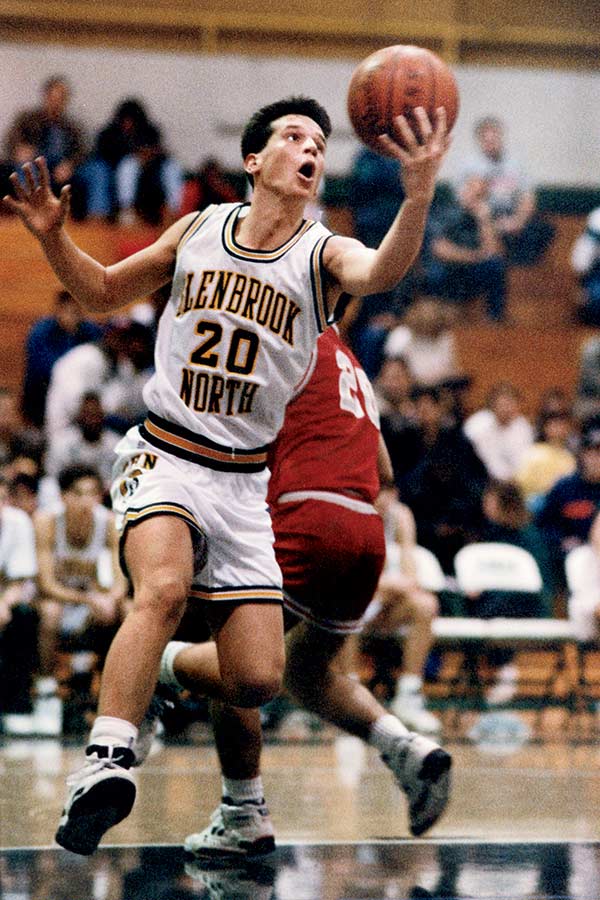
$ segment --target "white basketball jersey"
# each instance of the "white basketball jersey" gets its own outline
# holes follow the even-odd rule
[[[205,446],[233,448],[245,452],[270,444],[280,429],[287,403],[307,369],[317,337],[328,326],[322,267],[323,248],[331,233],[321,224],[307,219],[284,245],[272,251],[247,250],[235,241],[235,230],[246,204],[213,205],[199,214],[183,235],[178,248],[171,295],[159,323],[155,355],[156,372],[143,392],[150,414],[146,426],[154,440],[163,440],[166,449],[175,440],[180,448],[193,449],[194,434]]]

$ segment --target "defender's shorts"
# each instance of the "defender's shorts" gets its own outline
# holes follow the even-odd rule
[[[374,594],[385,559],[385,546],[382,520],[374,508],[368,503],[332,493],[306,491],[282,495],[271,511],[276,538],[275,551],[283,575],[285,608],[310,624],[336,634],[347,634],[359,631],[362,626],[361,619]]]
[[[197,463],[178,458],[157,449],[141,437],[137,427],[130,430],[116,447],[118,458],[113,471],[112,502],[122,543],[127,528],[145,519],[159,515],[174,515],[187,523],[191,530],[194,546],[194,578],[190,598],[224,601],[239,603],[282,602],[281,575],[273,550],[274,537],[265,498],[269,474],[267,470],[249,473],[215,471]]]

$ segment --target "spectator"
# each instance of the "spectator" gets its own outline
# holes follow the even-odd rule
[[[5,137],[4,158],[20,165],[42,155],[46,159],[54,190],[58,193],[65,184],[72,184],[72,198],[71,209],[74,217],[80,219],[89,216],[105,217],[109,214],[108,185],[103,168],[97,165],[96,161],[85,157],[84,138],[81,128],[68,114],[71,91],[67,79],[60,74],[49,78],[42,84],[42,101],[39,107],[19,113],[9,128]]]
[[[444,418],[444,407],[435,388],[421,388],[414,392],[415,422],[408,426],[397,448],[399,459],[395,461],[390,451],[401,496],[412,511],[416,519],[418,542],[434,552],[446,573],[452,573],[454,556],[463,545],[475,539],[480,529],[482,492],[487,479],[485,469],[462,430]]]
[[[405,314],[401,324],[391,331],[385,343],[384,352],[386,357],[403,357],[407,362],[416,384],[425,386],[438,385],[458,375],[458,364],[456,346],[454,336],[450,328],[450,320],[449,311],[437,299],[424,296],[414,301]]]
[[[47,397],[45,420],[45,430],[49,442],[55,439],[58,432],[72,425],[77,414],[82,395],[90,390],[98,392],[105,410],[120,431],[124,431],[144,414],[145,408],[142,395],[143,388],[151,374],[152,342],[151,331],[142,325],[126,319],[114,319],[105,329],[99,342],[83,344],[69,351],[54,365]]]
[[[600,207],[596,207],[589,215],[584,232],[578,237],[572,249],[571,258],[571,264],[580,282],[582,290],[581,299],[577,314],[584,324],[596,326],[600,325]]]
[[[38,512],[34,520],[39,570],[40,609],[41,613],[40,652],[42,674],[57,688],[57,648],[77,653],[76,663],[71,680],[72,699],[79,713],[89,699],[94,666],[103,660],[122,616],[126,587],[118,562],[118,540],[112,514],[101,503],[103,489],[97,471],[85,466],[72,466],[63,470],[58,477],[62,503],[58,510]],[[101,582],[102,562],[106,555],[109,562],[108,585]]]
[[[6,474],[12,474],[6,470],[6,466],[14,464],[15,459],[22,456],[29,457],[39,462],[43,447],[43,440],[40,432],[35,429],[24,426],[16,394],[11,388],[1,387],[0,392],[0,468]]]
[[[122,159],[116,169],[117,200],[120,220],[125,223],[138,221],[155,226],[168,224],[176,219],[180,213],[183,191],[183,173],[180,165],[174,158],[167,154],[163,147],[159,128],[148,122],[139,132],[134,151]]]
[[[488,318],[494,322],[500,322],[504,318],[506,299],[506,265],[501,242],[492,219],[487,185],[483,177],[473,176],[466,179],[460,190],[457,203],[440,222],[431,235],[429,259],[425,263],[425,277],[428,293],[441,297],[454,303],[463,303],[476,297],[484,296]]]
[[[423,693],[423,679],[426,664],[433,641],[432,624],[438,613],[438,602],[435,595],[421,587],[417,582],[415,557],[416,529],[414,518],[408,507],[395,499],[395,492],[387,491],[380,495],[379,503],[386,530],[386,564],[379,581],[376,595],[368,613],[367,634],[372,631],[379,635],[395,635],[400,627],[408,624],[409,630],[403,645],[402,671],[396,683],[394,696],[390,704],[391,710],[409,729],[431,734],[439,733],[441,726],[439,719],[427,710]]]
[[[120,162],[126,157],[136,152],[141,135],[150,123],[146,110],[142,102],[136,98],[131,97],[124,100],[116,107],[112,117],[105,127],[100,130],[96,139],[95,150],[95,157],[102,164],[106,171],[109,183],[111,215],[115,215],[118,210],[118,206],[116,182],[116,170]]]
[[[580,355],[578,380],[576,388],[576,395],[574,407],[574,412],[579,421],[585,421],[600,414],[600,336],[592,335],[583,344]]]
[[[526,550],[536,560],[542,579],[543,589],[538,593],[512,591],[490,590],[469,597],[470,614],[486,619],[495,617],[520,618],[547,616],[552,614],[553,576],[547,549],[541,533],[531,521],[518,485],[512,482],[492,481],[487,486],[483,496],[483,508],[484,518],[480,537],[481,541],[511,544]],[[517,691],[518,668],[513,664],[514,652],[503,648],[496,648],[488,651],[486,655],[488,664],[493,672],[495,682],[486,694],[487,703],[493,706],[509,702]]]
[[[215,158],[209,157],[203,163],[198,172],[187,177],[183,190],[183,197],[180,214],[185,215],[196,210],[201,210],[215,203],[223,203],[236,202],[241,199],[238,193],[228,178],[219,161]]]
[[[105,415],[100,398],[96,392],[86,392],[81,399],[78,411],[73,425],[57,433],[49,443],[46,459],[46,474],[57,479],[60,472],[73,465],[86,466],[98,472],[105,492],[109,491],[112,478],[112,470],[114,462],[114,449],[120,438],[120,434],[105,426]]]
[[[6,480],[0,476],[0,682],[2,686],[0,693],[0,707],[4,732],[19,734],[29,729],[33,707],[32,700],[33,677],[37,667],[38,616],[31,604],[34,592],[31,580],[36,576],[37,568],[33,528],[30,519],[24,512],[9,505],[9,486]]]
[[[9,486],[9,501],[10,505],[25,512],[31,519],[37,509],[38,505],[38,494],[39,480],[37,475],[31,474],[24,472],[20,472],[11,479]]]
[[[362,147],[355,157],[350,175],[349,201],[352,211],[355,236],[369,247],[378,247],[394,219],[404,196],[400,166],[397,160],[385,157],[366,147]],[[383,345],[389,329],[395,325],[412,296],[413,280],[409,273],[393,291],[371,296],[360,306],[350,334],[351,343],[369,378],[375,379],[382,364]]]
[[[26,341],[23,395],[23,412],[27,420],[39,428],[43,427],[46,396],[53,366],[57,359],[74,347],[84,343],[97,341],[101,335],[101,329],[97,324],[84,319],[78,305],[67,291],[61,290],[55,296],[54,310],[51,315],[40,319],[32,326]]]
[[[515,475],[515,480],[522,490],[529,510],[535,511],[541,503],[544,496],[561,477],[572,474],[576,468],[576,458],[570,447],[570,442],[574,434],[572,416],[567,412],[547,412],[541,419],[537,439],[524,453]]]
[[[503,123],[495,116],[486,116],[476,123],[474,133],[477,145],[476,153],[463,165],[462,182],[474,176],[484,180],[488,188],[488,200],[495,229],[503,243],[508,262],[517,265],[530,265],[538,261],[549,245],[554,235],[554,228],[536,213],[536,202],[533,188],[516,161],[506,152]]]
[[[468,418],[464,425],[465,436],[471,441],[491,478],[501,480],[512,480],[521,465],[525,453],[533,442],[534,436],[532,426],[521,410],[521,401],[519,391],[510,383],[503,382],[496,385],[489,394],[486,408],[479,410]]]
[[[554,564],[554,575],[557,585],[564,585],[564,558],[571,549],[587,542],[592,524],[600,507],[600,429],[590,428],[583,432],[576,471],[572,474],[559,479],[545,497],[540,508],[535,517],[535,522],[543,533]]]
[[[597,641],[600,634],[600,515],[596,515],[591,526],[587,543],[585,547],[585,555],[581,564],[585,567],[582,571],[583,577],[577,579],[577,583],[568,598],[568,616],[574,627],[577,638],[581,641]]]

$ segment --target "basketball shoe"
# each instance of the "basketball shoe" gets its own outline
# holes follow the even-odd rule
[[[268,808],[264,803],[258,804],[251,802],[235,805],[222,802],[212,814],[209,825],[201,832],[189,835],[184,841],[184,850],[197,858],[222,858],[263,856],[275,850],[274,831]]]
[[[136,793],[135,781],[128,770],[134,762],[134,753],[130,748],[95,745],[86,748],[86,762],[80,770],[67,778],[69,791],[55,839],[64,848],[78,854],[89,855],[95,851],[104,833],[125,818],[132,809]]]
[[[412,732],[408,738],[399,737],[390,751],[380,755],[382,760],[392,772],[397,783],[407,796],[409,803],[409,817],[411,833],[416,836],[421,835],[435,824],[445,810],[449,799],[450,783],[451,756],[432,740]]]
[[[171,692],[169,688],[163,685],[158,685],[155,693],[152,698],[147,711],[140,725],[134,748],[135,758],[133,766],[137,767],[141,766],[149,755],[153,742],[158,733],[162,718],[166,711],[175,707],[175,691]]]
[[[206,860],[194,859],[185,862],[184,867],[186,875],[203,886],[211,900],[271,900],[277,871],[275,867],[267,865],[263,862],[246,861],[243,865],[215,867],[213,862],[208,866]]]

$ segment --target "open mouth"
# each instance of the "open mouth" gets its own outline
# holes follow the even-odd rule
[[[311,161],[307,161],[301,166],[299,170],[299,174],[305,178],[310,180],[314,176],[315,170],[315,164]]]

